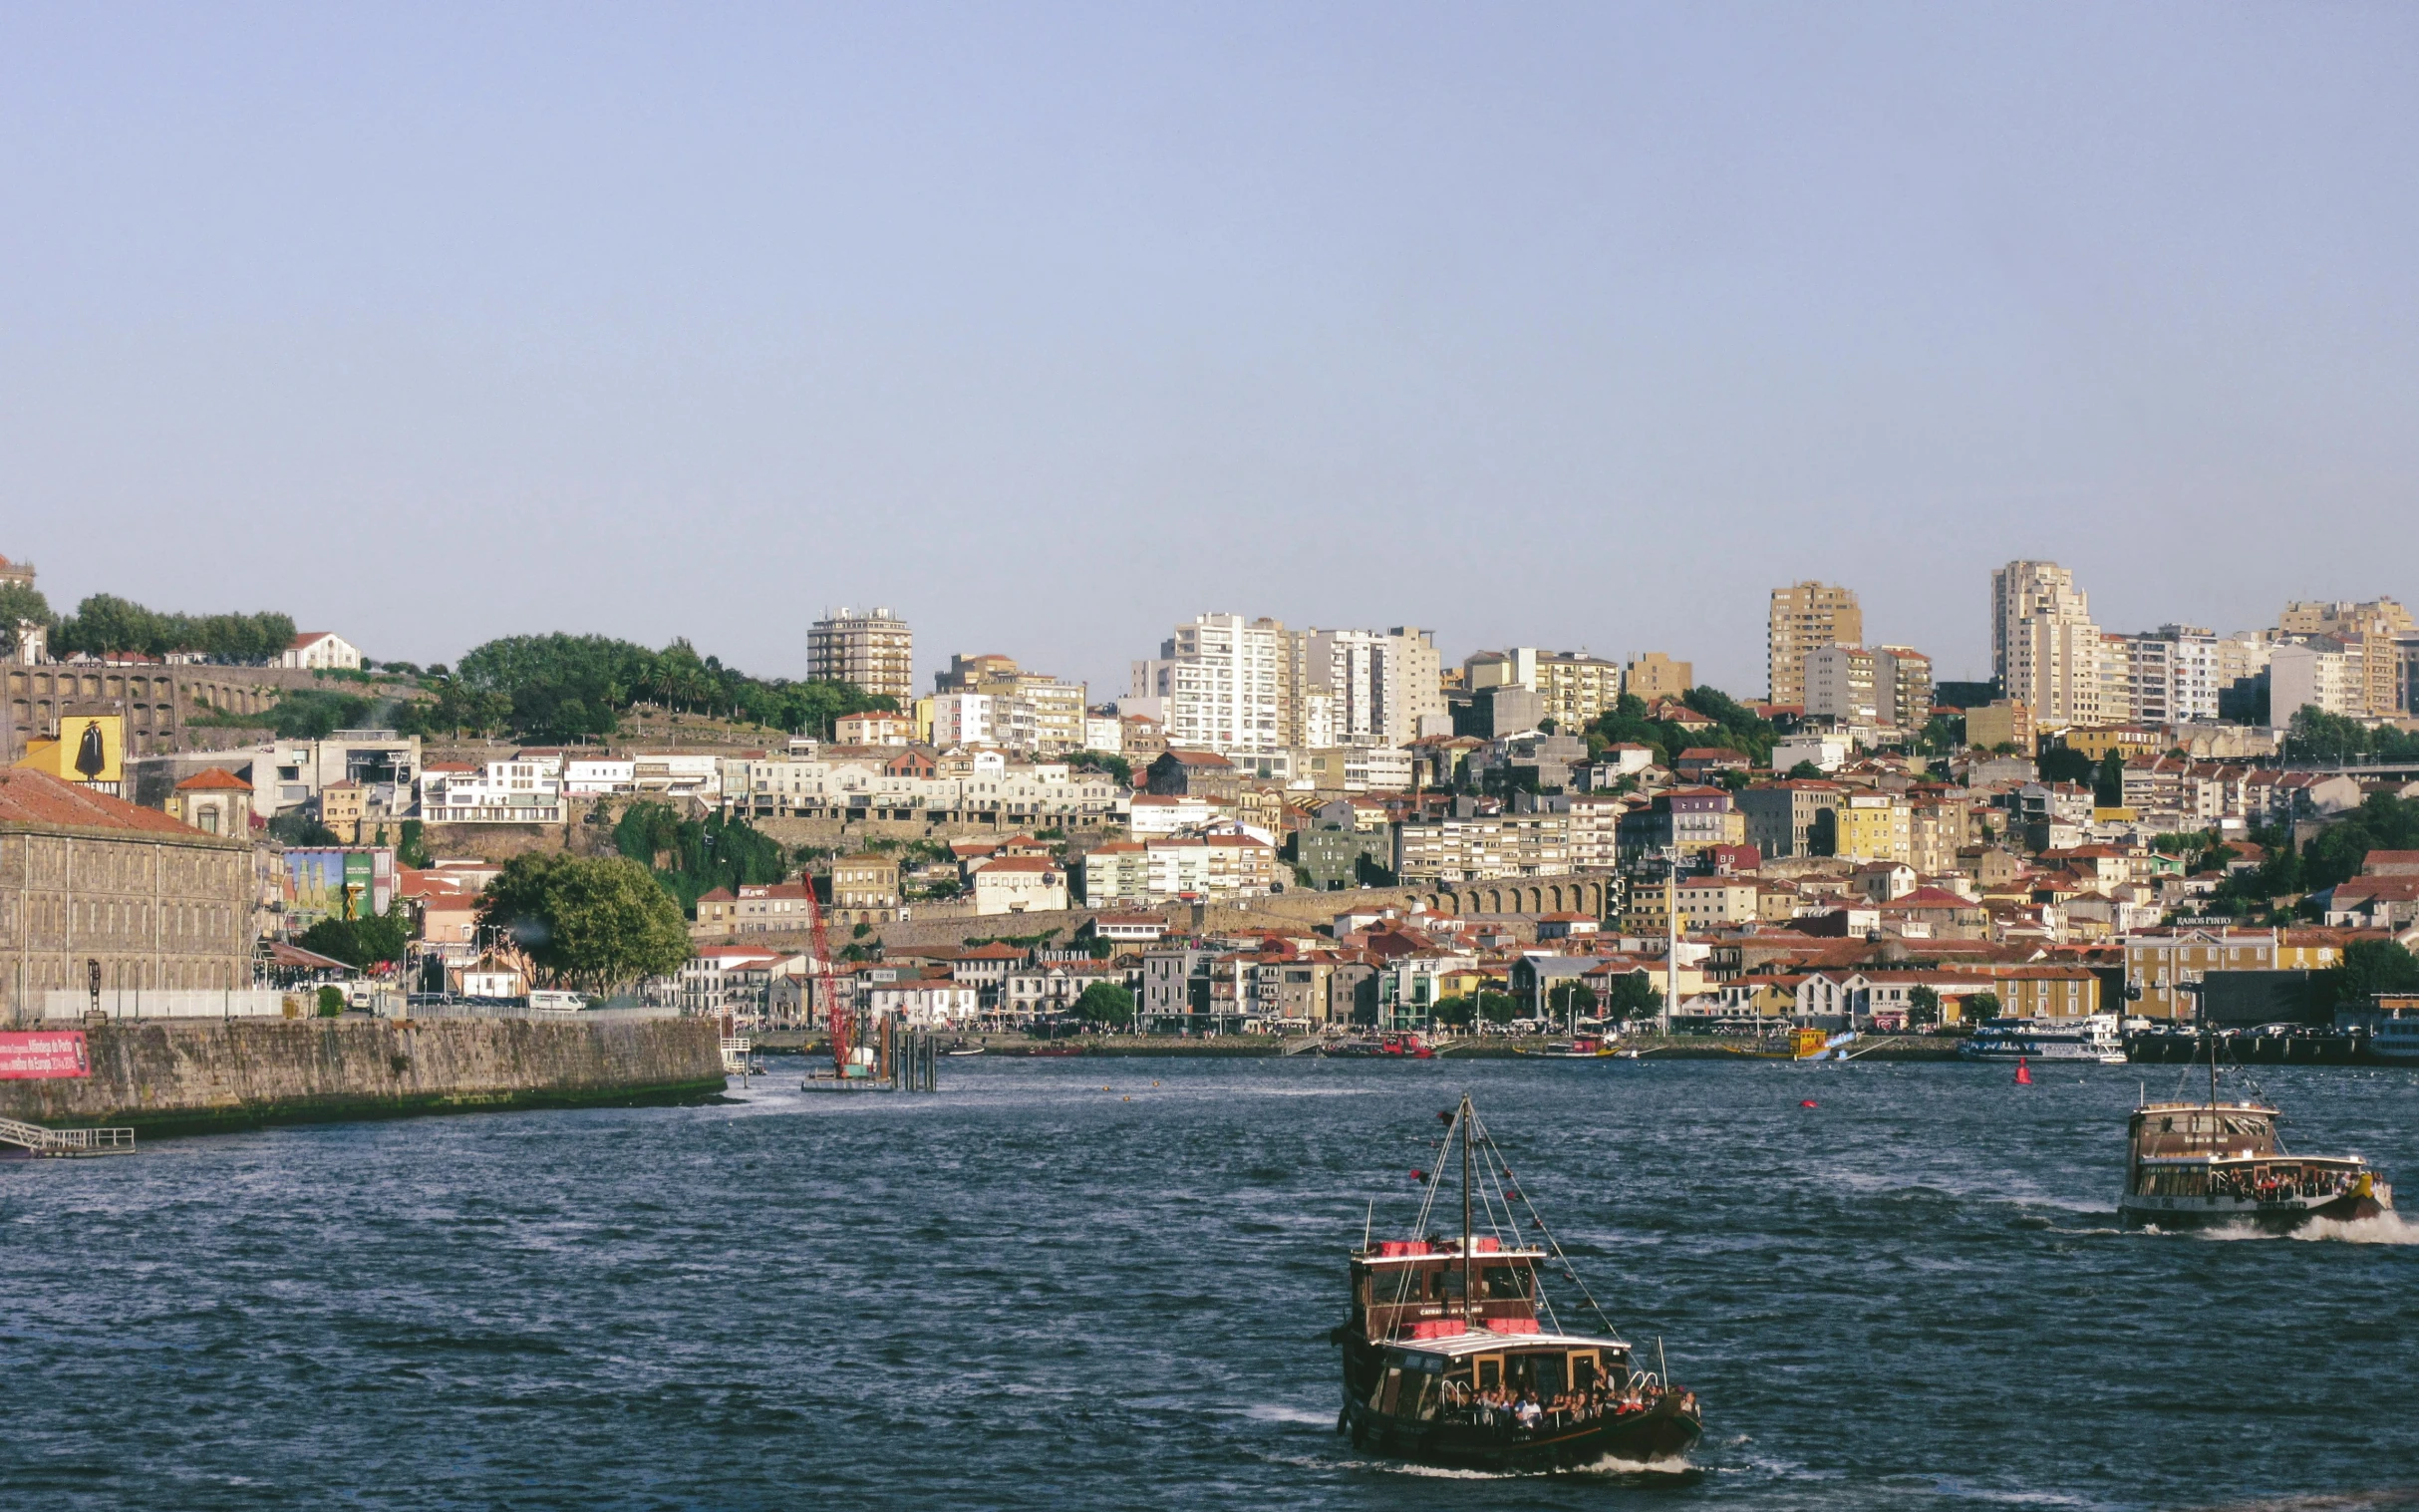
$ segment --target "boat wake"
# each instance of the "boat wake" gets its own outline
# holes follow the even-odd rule
[[[1330,1410],[1325,1412],[1279,1404],[1255,1404],[1244,1408],[1241,1415],[1251,1420],[1315,1426],[1325,1429],[1333,1429],[1337,1414]]]
[[[2371,1217],[2353,1220],[2314,1219],[2297,1229],[2278,1234],[2248,1225],[2228,1225],[2195,1231],[2193,1237],[2215,1241],[2239,1241],[2272,1239],[2381,1245],[2419,1245],[2419,1226],[2404,1219],[2399,1213],[2388,1211]]]

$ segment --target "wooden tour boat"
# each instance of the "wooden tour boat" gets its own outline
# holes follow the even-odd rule
[[[1337,1425],[1359,1449],[1432,1465],[1514,1473],[1580,1469],[1615,1461],[1636,1465],[1676,1458],[1697,1444],[1702,1426],[1694,1394],[1668,1379],[1659,1342],[1652,1361],[1640,1359],[1611,1325],[1517,1185],[1465,1094],[1454,1113],[1433,1175],[1427,1175],[1415,1232],[1425,1233],[1457,1142],[1461,1160],[1461,1236],[1364,1242],[1350,1257],[1351,1315],[1330,1337],[1343,1348],[1344,1405]],[[1575,1285],[1602,1333],[1564,1328],[1542,1283],[1549,1268]],[[1521,1242],[1523,1215],[1544,1238],[1543,1246]]]

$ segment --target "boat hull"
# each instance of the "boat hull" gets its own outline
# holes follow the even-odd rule
[[[1614,1461],[1641,1465],[1675,1459],[1695,1448],[1702,1427],[1679,1393],[1667,1393],[1652,1407],[1628,1414],[1610,1415],[1571,1425],[1518,1429],[1505,1416],[1492,1424],[1398,1419],[1380,1413],[1358,1401],[1348,1401],[1339,1425],[1361,1451],[1421,1464],[1508,1474],[1582,1470]]]
[[[2377,1217],[2391,1210],[2390,1195],[2347,1193],[2322,1202],[2298,1203],[2257,1203],[2224,1201],[2214,1204],[2162,1206],[2128,1196],[2119,1202],[2120,1222],[2129,1229],[2153,1227],[2168,1231],[2250,1226],[2268,1232],[2287,1233],[2319,1220],[2350,1222]]]

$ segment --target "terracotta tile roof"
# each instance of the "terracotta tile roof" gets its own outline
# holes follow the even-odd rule
[[[227,770],[213,767],[187,778],[176,784],[176,791],[195,791],[218,790],[251,791],[251,784]]]
[[[152,832],[203,840],[210,838],[159,810],[150,809],[35,770],[12,768],[0,769],[0,822]]]

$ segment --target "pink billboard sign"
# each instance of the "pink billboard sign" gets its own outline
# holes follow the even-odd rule
[[[86,1077],[91,1071],[85,1034],[80,1031],[55,1032],[0,1032],[0,1079],[36,1079]]]

